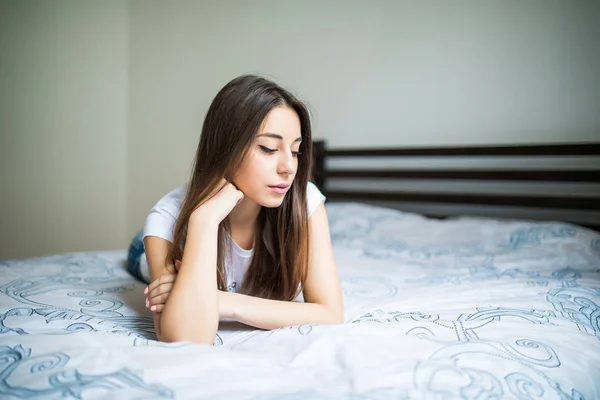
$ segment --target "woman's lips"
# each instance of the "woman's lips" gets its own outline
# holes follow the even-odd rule
[[[281,185],[277,185],[269,186],[272,192],[279,194],[285,194],[289,188],[289,185],[283,184],[279,184]]]

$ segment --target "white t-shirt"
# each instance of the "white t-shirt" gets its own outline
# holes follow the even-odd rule
[[[155,236],[173,242],[174,226],[179,215],[180,209],[185,197],[186,189],[186,185],[182,185],[168,193],[157,202],[152,208],[145,222],[143,232],[143,237],[150,236]],[[228,247],[226,251],[225,263],[227,276],[227,290],[234,292],[239,291],[252,257],[253,251],[241,248],[228,234],[227,237]],[[324,201],[325,197],[313,183],[309,182],[307,188],[307,206],[308,216],[310,217],[320,203]],[[145,281],[149,283],[151,279],[145,253],[140,258],[140,269]]]

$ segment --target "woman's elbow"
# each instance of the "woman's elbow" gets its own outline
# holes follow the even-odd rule
[[[340,324],[344,323],[344,314],[343,309],[330,309],[328,313],[327,314],[327,319],[326,323],[331,324]]]
[[[189,333],[185,332],[162,332],[158,339],[159,341],[167,343],[188,342],[194,342],[194,343],[211,345],[213,344],[216,333],[212,335],[204,333],[194,334]]]
[[[337,312],[333,315],[332,319],[332,323],[335,324],[343,324],[344,322],[344,316],[343,312]]]
[[[183,342],[193,342],[201,344],[207,344],[212,345],[217,334],[218,320],[213,323],[200,324],[195,326],[191,326],[184,323],[167,320],[161,320],[160,331],[157,331],[157,337],[159,341],[168,343]]]

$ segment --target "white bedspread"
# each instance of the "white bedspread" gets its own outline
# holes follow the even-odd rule
[[[143,285],[130,277],[124,268],[126,251],[69,254],[0,262],[0,399],[130,398],[265,399],[600,399],[600,234],[568,224],[499,221],[467,218],[441,221],[383,208],[350,203],[327,205],[335,253],[344,292],[346,324],[329,326],[305,325],[264,332],[235,324],[222,324],[214,347],[189,343],[167,344],[155,342],[151,314],[144,306]]]

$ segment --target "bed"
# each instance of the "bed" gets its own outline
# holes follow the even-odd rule
[[[345,324],[336,325],[305,325],[265,331],[233,323],[222,323],[213,346],[184,343],[165,344],[155,341],[151,313],[144,307],[143,286],[125,271],[126,250],[62,254],[0,262],[0,399],[135,399],[389,399],[600,399],[600,235],[593,217],[598,208],[598,192],[585,193],[577,206],[588,206],[586,223],[546,219],[502,218],[464,213],[435,216],[376,202],[403,202],[402,192],[339,189],[332,180],[360,174],[367,180],[380,179],[373,168],[335,169],[330,166],[332,157],[366,157],[353,150],[328,150],[318,142],[316,182],[328,196],[326,206],[344,296]],[[584,179],[592,186],[599,182],[596,164],[562,175],[559,179]],[[598,145],[573,146],[570,156],[600,156]],[[420,175],[413,169],[384,179]],[[440,179],[443,171],[428,171],[433,179]],[[399,148],[394,155],[368,157],[406,157]],[[493,151],[473,148],[457,153]],[[434,198],[453,201],[453,194]],[[413,192],[408,197],[413,204],[418,196]],[[552,207],[569,204],[552,200]],[[473,194],[466,204],[475,204]],[[489,202],[490,195],[478,197]]]

